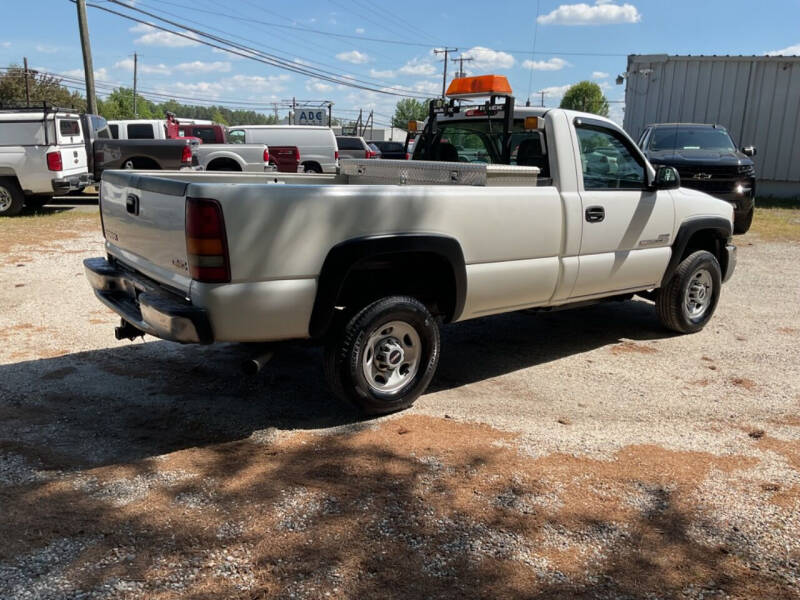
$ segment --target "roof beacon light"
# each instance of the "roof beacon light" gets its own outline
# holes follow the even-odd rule
[[[446,95],[453,98],[485,97],[495,95],[499,96],[512,94],[512,90],[506,77],[501,75],[483,75],[479,76],[458,78],[453,79],[448,88]]]

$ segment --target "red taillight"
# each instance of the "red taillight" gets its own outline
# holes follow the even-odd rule
[[[486,112],[482,110],[478,109],[473,109],[465,111],[465,116],[471,117],[472,116],[485,116]]]
[[[186,219],[185,224],[187,255],[191,276],[196,281],[208,283],[225,283],[230,282],[230,269],[227,242],[225,228],[221,206],[216,200],[210,199],[186,198]]]
[[[47,165],[49,170],[54,171],[59,171],[63,170],[63,166],[62,157],[60,151],[54,151],[46,154]]]
[[[183,163],[192,164],[192,147],[188,144],[183,147],[181,161]]]
[[[270,156],[268,148],[265,148],[263,152],[263,162],[268,163],[270,160]]]
[[[293,149],[294,155],[294,159],[298,165],[300,162],[301,158],[299,150],[296,146]]]
[[[410,154],[408,152],[405,154],[405,158],[406,160],[410,160]]]
[[[371,150],[367,150],[365,154],[365,158],[368,159],[376,158],[377,157],[377,153]]]
[[[339,159],[339,153],[337,149],[334,154],[335,161],[338,161]]]

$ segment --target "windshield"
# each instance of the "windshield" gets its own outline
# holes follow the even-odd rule
[[[650,140],[649,149],[654,151],[665,150],[705,150],[734,152],[735,148],[726,130],[707,127],[659,127],[654,130]]]
[[[503,123],[501,119],[492,119],[490,123],[485,117],[465,120],[443,121],[438,123],[439,137],[435,144],[437,159],[454,162],[485,163],[493,164],[502,162]],[[547,178],[547,156],[543,130],[524,130],[522,119],[514,119],[510,143],[511,151],[510,165],[537,166],[542,170],[542,176]],[[423,144],[418,144],[414,149],[415,159],[422,159],[425,149]]]

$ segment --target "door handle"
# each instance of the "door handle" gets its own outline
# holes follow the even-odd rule
[[[590,223],[603,221],[605,217],[605,212],[604,207],[600,206],[592,206],[585,209],[585,220]]]
[[[128,213],[135,215],[139,215],[139,197],[133,194],[129,194],[126,199],[126,209]]]

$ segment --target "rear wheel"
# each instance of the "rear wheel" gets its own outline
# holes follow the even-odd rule
[[[692,333],[701,330],[713,315],[719,298],[721,287],[721,269],[717,258],[708,251],[697,251],[684,258],[667,284],[658,291],[656,306],[659,319],[665,327],[681,333]]]
[[[734,233],[739,234],[743,234],[747,232],[750,228],[753,220],[754,214],[754,207],[751,207],[748,212],[741,216],[736,216],[734,219]]]
[[[427,388],[437,368],[440,352],[440,337],[437,322],[424,305],[414,298],[402,296],[391,296],[375,301],[350,319],[346,325],[335,329],[325,346],[325,375],[332,390],[340,399],[353,403],[366,414],[385,414],[409,407]]]
[[[0,216],[15,216],[22,210],[25,200],[24,195],[18,184],[14,179],[6,178],[0,178]]]
[[[304,163],[304,172],[309,173],[321,174],[322,170],[320,166],[315,163]]]

